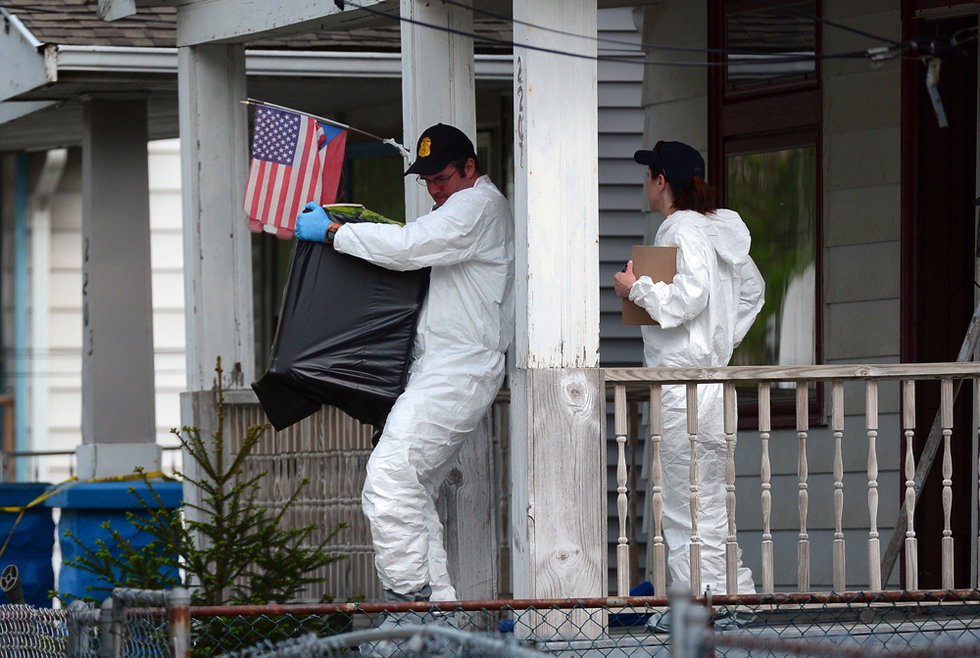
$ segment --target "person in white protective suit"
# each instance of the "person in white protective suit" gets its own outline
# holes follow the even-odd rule
[[[659,324],[642,326],[645,367],[725,367],[764,303],[764,280],[749,254],[750,234],[737,212],[715,207],[713,190],[704,181],[704,160],[695,149],[680,142],[660,142],[651,150],[636,151],[634,161],[647,166],[645,189],[650,207],[665,217],[656,235],[654,245],[677,247],[676,274],[671,283],[653,282],[649,276],[635,277],[631,260],[621,273],[614,274],[615,293],[638,304]],[[701,584],[716,594],[726,594],[726,545],[728,530],[725,499],[727,447],[723,430],[723,393],[721,384],[698,385],[698,426],[697,449],[698,485],[698,533],[701,543]],[[668,547],[668,568],[672,582],[689,587],[691,582],[689,543],[693,537],[690,504],[690,437],[688,433],[685,386],[675,385],[663,387],[663,430],[661,446],[664,539]],[[738,593],[756,592],[751,571],[743,565],[738,549]]]
[[[512,291],[514,248],[512,215],[505,197],[481,170],[471,140],[457,128],[441,123],[424,130],[418,141],[415,160],[405,175],[417,175],[435,203],[431,212],[404,226],[368,223],[338,225],[314,202],[297,218],[296,237],[332,243],[336,250],[396,271],[431,267],[429,290],[420,312],[406,388],[394,404],[368,462],[361,503],[371,526],[376,568],[388,601],[457,600],[457,595],[449,577],[441,524],[433,498],[462,446],[482,422],[504,379],[505,353],[512,339],[514,319]]]

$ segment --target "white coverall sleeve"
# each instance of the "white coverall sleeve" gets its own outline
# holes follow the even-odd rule
[[[751,258],[741,264],[741,281],[740,296],[735,318],[734,335],[734,347],[738,346],[753,324],[764,303],[765,282],[757,266]]]
[[[654,282],[647,276],[640,277],[630,289],[629,299],[641,307],[664,328],[674,328],[692,319],[702,312],[707,305],[710,288],[710,269],[715,257],[714,250],[707,241],[678,232],[677,237],[677,272],[671,284],[663,282]]]
[[[481,194],[463,194],[458,192],[449,198],[443,206],[403,226],[368,223],[346,224],[339,228],[334,238],[334,248],[339,252],[355,256],[391,270],[412,270],[434,265],[450,265],[479,257],[480,238],[486,228],[481,225],[489,198]]]

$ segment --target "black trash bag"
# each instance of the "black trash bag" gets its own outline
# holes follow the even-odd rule
[[[329,244],[297,240],[284,293],[269,370],[251,385],[275,430],[279,431],[317,412],[323,404],[333,405],[363,423],[381,427],[397,397],[403,392],[410,362],[418,315],[428,287],[429,269],[395,272],[335,251]]]

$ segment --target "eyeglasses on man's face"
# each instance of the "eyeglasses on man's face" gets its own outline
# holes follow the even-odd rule
[[[448,175],[439,176],[428,178],[424,178],[420,176],[416,179],[418,184],[426,187],[433,186],[442,187],[446,185],[455,175],[461,173],[458,168]]]

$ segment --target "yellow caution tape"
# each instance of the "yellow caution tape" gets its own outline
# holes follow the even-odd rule
[[[110,477],[81,480],[74,476],[49,489],[39,496],[25,505],[21,506],[0,506],[0,512],[16,513],[18,516],[0,550],[0,558],[3,555],[19,523],[28,509],[38,505],[56,494],[78,484],[85,483],[129,481],[133,480],[159,477],[170,480],[174,479],[160,471],[151,471]]]

